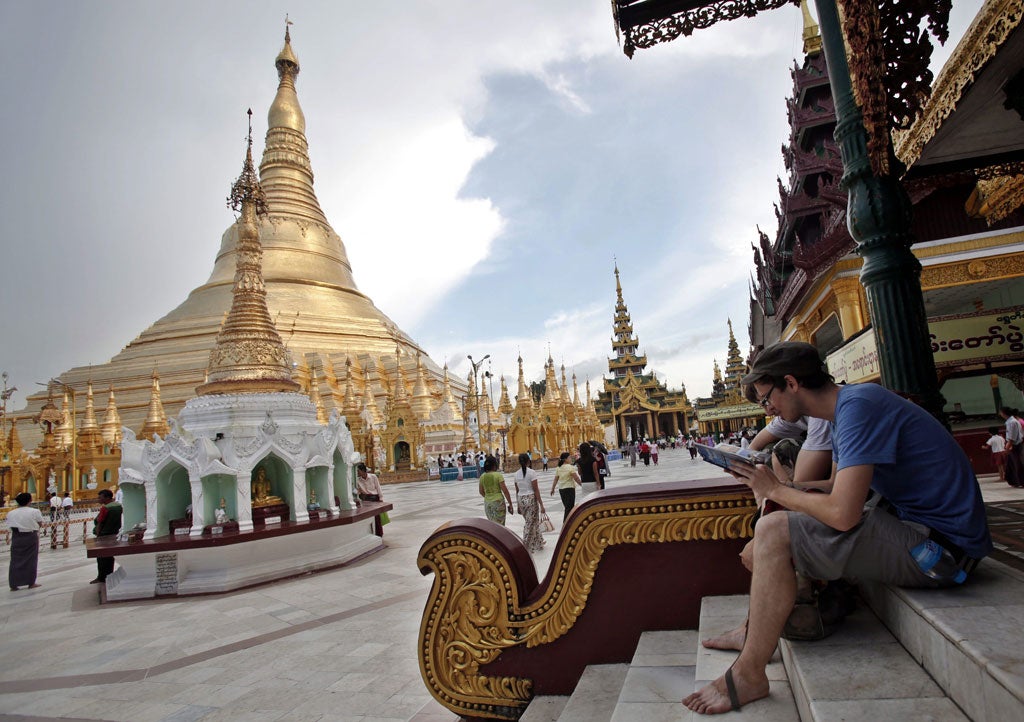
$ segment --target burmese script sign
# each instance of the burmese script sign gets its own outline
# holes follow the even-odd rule
[[[734,418],[744,418],[760,416],[764,416],[764,410],[760,405],[751,403],[745,403],[743,404],[703,409],[697,409],[696,414],[699,421],[703,422]]]
[[[936,367],[942,367],[1014,359],[1019,359],[1024,351],[1024,309],[1002,309],[994,311],[929,318],[929,337]],[[874,331],[870,329],[827,357],[828,369],[837,381],[852,383],[877,377],[880,373]]]
[[[1003,309],[979,314],[966,314],[929,319],[929,326],[931,346],[937,367],[955,365],[968,361],[994,361],[1014,358],[1019,359],[1024,349],[1024,309]]]
[[[826,363],[830,373],[837,382],[855,383],[876,377],[880,374],[876,343],[873,327],[827,356]]]

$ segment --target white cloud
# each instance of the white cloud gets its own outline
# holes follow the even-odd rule
[[[462,198],[459,193],[472,166],[493,149],[492,141],[471,135],[458,117],[452,116],[435,126],[418,128],[414,134],[394,137],[389,145],[375,147],[374,159],[363,165],[358,184],[351,184],[338,223],[349,240],[347,250],[360,288],[385,309],[398,308],[403,322],[412,324],[431,312],[433,304],[446,289],[461,282],[490,251],[491,246],[505,224],[500,212],[486,199]]]

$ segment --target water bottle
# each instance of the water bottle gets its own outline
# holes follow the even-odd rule
[[[953,581],[957,584],[962,584],[966,578],[966,572],[961,569],[949,551],[931,539],[927,539],[911,549],[911,554],[921,571],[931,578],[943,582]]]

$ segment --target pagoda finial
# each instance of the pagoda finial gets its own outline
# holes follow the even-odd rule
[[[305,119],[295,91],[295,82],[300,70],[300,64],[291,46],[290,29],[291,21],[286,17],[286,29],[283,47],[275,59],[275,64],[279,79],[278,91],[268,113],[268,128],[287,128],[305,134]]]
[[[810,13],[808,0],[801,0],[801,8],[803,19],[803,50],[806,55],[815,55],[822,52],[822,42],[818,25]]]
[[[153,435],[166,436],[169,430],[166,414],[162,403],[158,371],[155,367],[152,373],[151,395],[146,419],[140,431],[139,438],[148,439],[153,437]]]
[[[247,150],[242,172],[231,188],[231,192],[227,200],[228,207],[237,212],[241,212],[244,202],[249,201],[254,203],[256,216],[263,216],[267,214],[268,210],[265,196],[254,167],[252,156],[252,110],[247,108],[248,124]]]
[[[616,288],[617,296],[621,301],[622,295],[622,287],[621,287],[619,270],[617,266],[617,260],[614,265],[614,273],[616,280]]]
[[[122,425],[120,416],[117,407],[112,383],[109,387],[107,404],[105,412],[104,420],[101,426],[101,431],[104,442],[113,445],[120,443],[122,435]]]
[[[287,352],[269,313],[262,270],[262,248],[257,216],[266,209],[263,193],[251,162],[251,113],[250,109],[250,129],[246,158],[241,175],[232,187],[229,205],[241,213],[235,225],[237,236],[235,273],[231,307],[219,331],[215,347],[211,350],[208,381],[196,388],[198,395],[245,393],[296,392],[301,388],[292,378]]]

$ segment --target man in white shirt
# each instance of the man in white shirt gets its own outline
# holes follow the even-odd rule
[[[369,473],[365,464],[361,462],[357,466],[357,474],[356,487],[358,496],[360,501],[367,501],[378,502],[383,501],[381,485],[377,476],[373,473]],[[383,523],[380,515],[376,515],[374,522],[374,530],[376,535],[382,537],[382,529]]]
[[[65,492],[64,497],[61,503],[61,510],[63,518],[69,519],[74,503],[69,492]]]
[[[990,437],[981,448],[990,450],[999,475],[999,481],[1006,482],[1005,471],[1005,455],[1006,443],[1004,438],[1000,435],[1001,429],[998,427],[989,427]]]
[[[55,492],[49,497],[50,513],[50,520],[53,521],[55,520],[61,507],[61,501]]]

